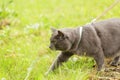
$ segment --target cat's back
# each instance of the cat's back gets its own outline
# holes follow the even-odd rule
[[[95,26],[93,26],[95,29],[97,33],[97,34],[99,37],[100,38],[102,47],[104,51],[106,57],[112,56],[119,50],[120,46],[120,19],[118,18],[114,18],[112,19],[105,20],[103,21],[97,22],[94,24],[93,25]]]
[[[107,29],[108,30],[112,28],[120,29],[120,18],[112,18],[110,19],[109,19],[97,22],[93,23],[93,26],[97,29]]]
[[[97,33],[103,35],[101,34],[106,35],[113,35],[114,36],[119,35],[120,37],[120,18],[113,18],[111,19],[105,20],[94,23],[93,22],[93,27],[94,27]]]

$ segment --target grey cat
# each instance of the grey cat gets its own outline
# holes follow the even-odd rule
[[[120,19],[118,18],[112,18],[114,19],[110,19],[102,21],[96,22],[82,26],[82,27],[82,31],[80,33],[80,29],[81,27],[71,28],[65,28],[57,30],[57,29],[52,28],[52,35],[50,39],[50,49],[55,50],[60,50],[61,52],[57,57],[57,58],[53,63],[46,74],[55,69],[63,63],[61,62],[64,62],[68,60],[72,55],[80,55],[80,56],[84,55],[85,52],[86,54],[86,56],[93,57],[96,62],[98,69],[96,70],[100,71],[102,68],[104,64],[104,59],[107,58],[113,58],[113,61],[111,63],[112,66],[117,66],[120,56]]]

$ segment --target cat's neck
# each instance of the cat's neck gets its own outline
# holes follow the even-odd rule
[[[76,51],[78,49],[80,42],[82,38],[82,35],[83,27],[79,27],[75,28],[73,35],[73,41],[71,49],[71,51]]]

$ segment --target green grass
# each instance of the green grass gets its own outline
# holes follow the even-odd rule
[[[49,39],[51,34],[50,27],[53,26],[56,28],[70,27],[74,27],[86,24],[99,15],[110,5],[115,1],[113,0],[91,0],[93,1],[87,0],[14,0],[10,3],[7,3],[11,0],[0,0],[0,15],[2,11],[2,5],[4,4],[6,9],[5,13],[2,14],[2,16],[6,16],[3,19],[5,18],[11,22],[11,25],[7,26],[0,30],[0,79],[6,78],[4,79],[9,80],[24,80],[27,74],[27,70],[28,68],[35,59],[39,56],[39,60],[34,64],[33,69],[28,78],[28,80],[87,80],[92,70],[92,66],[95,62],[91,59],[87,58],[81,58],[81,57],[76,61],[73,60],[75,56],[69,59],[69,61],[62,66],[53,73],[49,74],[48,76],[44,76],[44,74],[47,70],[55,58],[57,56],[58,52],[52,51],[48,48],[49,44]],[[116,17],[120,17],[120,5],[118,5],[115,7],[103,17],[102,16],[101,20],[104,19]],[[7,13],[9,15],[4,15]]]

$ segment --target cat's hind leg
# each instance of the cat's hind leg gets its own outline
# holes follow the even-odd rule
[[[116,68],[118,65],[118,61],[119,63],[120,56],[117,56],[117,58],[116,56],[110,64],[111,66],[115,66]]]

